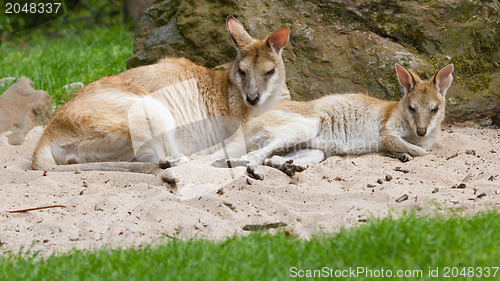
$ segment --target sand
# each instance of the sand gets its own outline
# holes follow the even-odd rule
[[[163,182],[160,175],[114,172],[54,172],[34,171],[30,169],[31,155],[43,128],[37,127],[29,133],[24,144],[19,146],[9,146],[6,134],[0,135],[0,252],[41,251],[43,255],[66,252],[73,248],[91,250],[104,247],[131,247],[162,242],[174,238],[195,238],[222,239],[229,236],[248,234],[242,229],[244,225],[282,222],[287,224],[286,228],[306,239],[319,232],[334,232],[343,227],[350,227],[362,224],[367,220],[414,209],[419,213],[447,212],[451,209],[465,215],[484,210],[500,208],[500,129],[446,126],[431,153],[406,163],[376,154],[352,157],[332,157],[320,164],[309,166],[307,170],[291,178],[279,171],[268,167],[261,168],[265,175],[265,181],[248,180],[244,168],[227,169],[210,167],[208,163],[190,162],[170,170],[178,179],[176,188]],[[63,205],[68,208],[55,208],[18,213],[7,213],[6,211],[44,206]],[[397,203],[396,199],[408,195],[408,200]],[[466,188],[452,188],[462,183]],[[395,171],[396,166],[408,172]],[[392,176],[392,181],[385,180],[386,175]],[[383,178],[382,184],[376,182]]]

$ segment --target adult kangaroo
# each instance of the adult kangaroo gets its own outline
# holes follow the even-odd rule
[[[54,116],[46,128],[34,152],[32,165],[33,169],[56,170],[120,170],[142,172],[151,172],[158,169],[158,163],[168,163],[167,157],[173,161],[183,159],[188,155],[219,143],[231,134],[231,122],[244,123],[290,98],[285,79],[285,69],[281,53],[289,38],[289,27],[281,28],[262,40],[252,38],[235,18],[229,16],[226,21],[227,30],[237,49],[237,57],[228,70],[213,70],[195,64],[184,58],[166,58],[153,65],[138,67],[110,77],[106,77],[89,84],[74,95]]]

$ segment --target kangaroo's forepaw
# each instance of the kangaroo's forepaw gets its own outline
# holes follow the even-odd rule
[[[170,162],[166,160],[162,160],[164,161],[159,161],[159,166],[162,170],[163,169],[171,168],[172,166]]]
[[[404,163],[409,161],[413,159],[414,158],[410,155],[406,153],[401,153],[398,157],[399,160]]]
[[[296,172],[300,172],[304,171],[307,167],[300,165],[293,164],[293,160],[291,159],[286,161],[281,157],[277,156],[273,156],[271,159],[267,159],[264,161],[264,165],[272,167],[279,170],[283,172],[289,176],[293,176]]]
[[[253,162],[249,162],[247,165],[247,171],[249,175],[250,176],[258,180],[263,180],[264,178],[264,174],[256,168],[257,164]]]
[[[245,159],[237,158],[232,158],[228,159],[222,158],[224,159],[219,159],[215,161],[211,164],[213,167],[222,168],[231,168],[241,166],[247,166],[249,163],[249,161]]]

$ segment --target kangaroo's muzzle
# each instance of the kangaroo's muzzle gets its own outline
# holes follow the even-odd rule
[[[419,128],[418,126],[417,131],[418,136],[425,136],[426,134],[426,130],[427,132],[426,128],[420,127]]]
[[[253,99],[248,96],[246,97],[246,101],[248,104],[253,106],[257,104],[260,100],[260,96],[258,95],[254,98]]]

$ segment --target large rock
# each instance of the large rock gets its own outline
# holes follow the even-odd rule
[[[454,119],[491,118],[500,111],[500,75],[499,71],[500,51],[500,23],[499,8],[495,1],[443,0],[434,1],[396,0],[369,1],[365,0],[267,1],[248,0],[244,1],[228,0],[205,1],[166,0],[158,2],[147,11],[139,24],[134,45],[134,54],[127,62],[128,68],[153,63],[165,56],[186,57],[202,65],[214,67],[231,61],[235,55],[234,47],[225,30],[225,17],[230,14],[236,16],[254,36],[262,36],[283,25],[289,25],[292,31],[290,41],[283,54],[287,68],[288,85],[295,100],[309,100],[329,93],[364,92],[383,99],[398,99],[403,95],[394,72],[394,63],[398,62],[412,69],[423,78],[429,78],[438,68],[450,63],[455,63],[455,81],[448,93],[448,115]]]
[[[9,144],[14,145],[22,144],[27,133],[36,125],[46,125],[52,116],[52,105],[50,97],[45,91],[33,89],[33,82],[29,79],[23,77],[7,89],[0,97],[0,134],[9,131],[12,133],[8,135]]]

